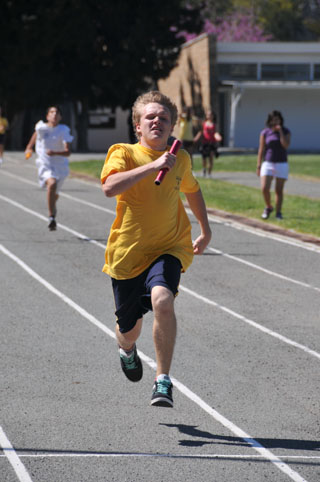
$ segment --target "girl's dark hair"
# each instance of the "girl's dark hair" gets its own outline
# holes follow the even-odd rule
[[[280,111],[274,110],[270,113],[269,113],[267,118],[266,125],[270,128],[273,123],[274,118],[278,117],[280,120],[280,124],[282,127],[284,123],[284,119]]]
[[[210,108],[206,110],[205,117],[208,118],[206,117],[210,114],[212,115],[212,119],[213,123],[216,123],[217,119],[217,117],[215,111]]]
[[[62,113],[61,108],[57,105],[52,105],[48,107],[46,111],[46,115],[48,114],[49,110],[53,108],[57,109],[58,113],[62,116]]]

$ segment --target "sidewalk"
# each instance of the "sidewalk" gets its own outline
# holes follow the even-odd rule
[[[312,180],[302,180],[290,176],[285,185],[285,193],[294,195],[310,197],[311,198],[320,199],[320,181]],[[250,187],[254,187],[260,189],[260,183],[258,178],[255,173],[241,172],[221,172],[212,170],[212,179],[217,179],[236,184],[244,185]],[[106,152],[101,153],[72,153],[70,157],[70,162],[90,160],[99,160],[104,161],[106,156]],[[4,163],[6,158],[9,160],[25,160],[24,152],[18,151],[6,151],[4,154]],[[200,171],[195,173],[197,177],[201,177],[202,173]],[[26,162],[31,162],[35,160],[35,155],[31,158],[32,159]]]
[[[320,181],[312,180],[310,181],[298,179],[291,176],[285,185],[285,193],[294,195],[303,196],[320,199]],[[260,183],[259,179],[255,173],[241,172],[226,172],[212,171],[212,178],[221,180],[232,183],[253,187],[260,189]],[[98,160],[104,160],[106,156],[106,153],[73,153],[70,158],[71,161],[80,161],[93,159]],[[202,173],[200,171],[195,173],[197,177],[201,177]]]

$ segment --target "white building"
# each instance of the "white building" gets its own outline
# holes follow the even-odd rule
[[[129,111],[124,111],[119,108],[113,110],[108,108],[98,109],[95,111],[91,111],[89,115],[88,142],[88,147],[91,152],[106,152],[112,144],[124,142],[125,143],[130,142],[128,121]]]
[[[275,109],[281,111],[286,125],[292,132],[291,150],[320,151],[320,42],[270,42],[262,43],[240,42],[215,42],[214,37],[206,33],[183,45],[177,65],[171,72],[167,79],[159,81],[159,89],[173,99],[180,109],[185,105],[193,106],[196,113],[210,107],[217,113],[219,130],[223,135],[223,146],[246,148],[258,148],[259,133],[264,128],[268,113]]]
[[[320,43],[307,43],[303,42],[295,43],[272,42],[264,43],[222,43],[218,42],[216,48],[217,73],[219,81],[220,119],[225,136],[225,144],[229,146],[246,147],[257,147],[259,134],[266,121],[267,114],[274,109],[281,111],[285,119],[285,124],[292,132],[291,149],[320,151]]]

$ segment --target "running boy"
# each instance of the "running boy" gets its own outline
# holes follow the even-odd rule
[[[157,371],[150,405],[173,407],[172,385],[169,375],[176,335],[176,318],[174,308],[174,299],[177,294],[181,271],[185,271],[192,262],[193,254],[202,254],[211,239],[211,233],[204,201],[197,181],[192,175],[190,155],[181,149],[176,156],[168,152],[167,142],[177,120],[177,109],[170,99],[157,91],[152,91],[138,97],[133,107],[133,124],[139,142],[135,144],[118,144],[110,146],[101,175],[103,190],[107,197],[117,196],[116,218],[112,226],[106,249],[103,271],[111,276],[116,308],[117,323],[116,332],[122,369],[129,380],[136,382],[142,378],[143,370],[141,361],[137,353],[136,342],[141,331],[143,315],[150,310],[154,312],[153,335],[157,365]],[[180,191],[184,192],[188,202],[199,223],[201,232],[192,247],[191,225],[180,198]],[[154,184],[159,169],[169,169],[160,187]]]
[[[62,116],[60,109],[56,106],[52,106],[47,109],[46,119],[46,123],[41,120],[36,124],[34,132],[25,150],[26,157],[31,155],[34,144],[36,144],[36,151],[37,155],[36,164],[38,168],[38,176],[40,187],[46,186],[47,190],[47,199],[49,215],[49,222],[48,227],[50,231],[56,230],[56,216],[57,212],[56,205],[62,185],[69,172],[69,164],[68,157],[70,154],[70,144],[73,140],[73,136],[71,136],[69,127],[60,123]]]
[[[0,165],[1,165],[3,161],[3,157],[5,142],[5,136],[6,132],[9,127],[9,125],[8,120],[4,117],[2,117],[2,111],[0,106]]]

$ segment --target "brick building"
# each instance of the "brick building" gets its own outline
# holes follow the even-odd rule
[[[268,42],[264,43],[236,42],[215,42],[212,35],[204,34],[183,45],[177,65],[171,72],[168,78],[158,82],[158,89],[172,98],[180,109],[185,106],[192,106],[196,115],[201,116],[206,108],[211,108],[216,112],[218,120],[218,129],[222,134],[224,139],[223,144],[230,147],[257,148],[260,130],[264,127],[268,112],[275,109],[281,111],[285,119],[285,123],[292,133],[291,149],[302,151],[320,151],[319,131],[320,119],[320,42]],[[174,134],[179,134],[176,127]]]
[[[176,104],[180,112],[184,106],[192,106],[196,115],[203,115],[205,109],[214,105],[217,100],[215,97],[217,91],[214,84],[215,78],[215,42],[213,37],[205,34],[183,45],[177,65],[171,72],[168,78],[157,82],[159,90],[170,97]]]

